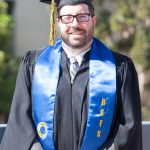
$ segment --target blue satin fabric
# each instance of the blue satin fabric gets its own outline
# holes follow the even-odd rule
[[[86,128],[85,133],[81,147],[81,150],[96,150],[102,146],[106,140],[108,136],[111,126],[115,106],[116,88],[116,68],[113,56],[111,51],[106,48],[101,42],[94,38],[91,49],[90,57],[89,90],[89,101],[88,116]],[[35,125],[37,129],[38,136],[44,150],[54,150],[53,131],[54,133],[54,107],[55,103],[57,86],[59,77],[61,58],[61,40],[58,40],[55,46],[51,46],[47,47],[39,57],[36,63],[33,81],[33,113]],[[102,105],[102,100],[105,100],[105,105]],[[102,119],[102,125],[99,124]],[[101,116],[101,109],[103,114]]]
[[[86,129],[85,133],[81,147],[81,150],[96,150],[102,146],[106,140],[108,136],[111,127],[113,116],[115,106],[116,90],[116,67],[114,59],[111,51],[106,48],[103,44],[96,39],[95,39],[92,45],[90,59],[90,63],[89,84],[89,103],[88,116]],[[106,104],[102,106],[102,99],[105,100]],[[101,126],[99,125],[101,119],[103,122]],[[101,112],[102,110],[102,115],[104,115],[105,116],[101,116]],[[101,134],[99,138],[99,135],[96,134]]]
[[[58,82],[61,58],[61,41],[59,40],[56,44],[55,46],[48,46],[43,52],[38,59],[35,66],[34,76],[33,83],[33,115],[35,124],[38,131],[38,126],[41,122],[42,123],[46,124],[47,127],[42,126],[39,129],[44,136],[45,134],[45,138],[39,136],[39,139],[41,143],[44,150],[54,150],[53,132],[54,130],[54,107],[56,96],[56,91]]]

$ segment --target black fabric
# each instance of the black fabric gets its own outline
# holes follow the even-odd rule
[[[55,110],[55,132],[54,136],[55,134],[54,140],[55,138],[55,145],[56,149],[61,150],[68,149],[72,150],[73,141],[72,134],[73,136],[72,130],[73,126],[72,121],[72,111],[71,94],[71,90],[70,77],[68,71],[67,63],[68,61],[67,57],[64,57],[64,53],[63,51],[62,60],[61,71],[59,83],[58,82],[57,98]],[[65,132],[66,130],[67,128],[67,132]]]
[[[114,138],[114,142],[117,150],[142,150],[142,132],[141,119],[142,121],[141,114],[140,94],[139,89],[138,78],[136,70],[134,65],[132,61],[128,57],[114,53],[115,61],[116,59],[117,70],[117,74],[118,98],[118,104],[119,104],[116,123],[116,133]]]
[[[116,61],[117,84],[116,109],[114,115],[112,126],[108,139],[100,150],[104,150],[104,148],[109,149],[113,142],[115,146],[115,150],[142,150],[141,118],[140,99],[137,74],[134,66],[132,62],[128,57],[115,53],[113,53],[114,57]],[[33,74],[35,59],[35,51],[31,51],[24,56],[20,65],[12,104],[9,118],[7,127],[4,134],[1,145],[0,149],[3,150],[30,150],[30,149],[34,142],[37,138],[32,116],[32,82]],[[78,120],[75,119],[74,122],[81,122],[80,128],[80,133],[78,133],[78,129],[73,130],[77,136],[80,134],[76,141],[79,139],[79,145],[81,144],[84,133],[87,116],[87,111],[88,105],[86,100],[88,96],[88,94],[84,98],[82,102],[85,107],[82,107],[82,113]],[[81,83],[80,77],[77,75],[75,79],[75,84],[73,88],[78,87],[76,83]],[[64,130],[65,135],[57,135],[60,136],[65,136],[70,133],[68,133],[68,124]],[[61,113],[56,118],[61,119]],[[88,92],[88,89],[84,88],[84,92]],[[55,138],[56,146],[57,144],[57,138]],[[69,81],[67,76],[66,82],[70,82]],[[65,93],[69,95],[69,91]],[[66,108],[71,112],[70,108]],[[69,107],[72,107],[71,103]],[[63,118],[65,121],[66,117]],[[69,119],[72,121],[73,119]],[[76,112],[76,110],[73,111]]]
[[[77,72],[76,76],[72,85],[72,103],[73,125],[73,133],[74,141],[73,146],[74,146],[73,150],[76,150],[80,148],[80,144],[83,136],[82,137],[84,130],[83,132],[82,126],[85,126],[86,122],[86,120],[85,119],[83,123],[83,113],[85,113],[87,119],[87,112],[84,112],[84,111],[88,105],[88,94],[87,90],[88,86],[86,85],[88,85],[89,67],[89,56],[88,58],[89,53],[89,51],[86,56],[85,58],[84,56],[84,61],[82,61],[82,63],[80,67],[78,72]]]
[[[82,122],[82,115],[84,111],[87,106],[88,101],[87,96],[87,90],[89,64],[88,61],[89,57],[87,57],[89,54],[86,55],[80,67],[80,68],[75,77],[73,84],[71,84],[71,82],[69,72],[69,60],[66,54],[63,50],[62,55],[62,63],[61,68],[60,79],[58,85],[57,95],[57,99],[55,107],[55,129],[54,136],[55,146],[57,150],[76,150],[80,148],[80,144],[79,144],[82,138],[80,138],[80,134],[83,135],[81,127],[85,126],[86,121]],[[67,128],[67,134],[66,131],[66,126]],[[82,84],[77,84],[80,83]],[[87,111],[86,114],[87,116]],[[80,125],[83,124],[85,125]]]
[[[67,5],[77,4],[84,3],[90,5],[92,5],[92,1],[91,3],[92,0],[55,0],[56,3],[59,8],[64,6]],[[47,3],[47,4],[51,4],[52,2],[52,0],[40,0],[40,2]]]

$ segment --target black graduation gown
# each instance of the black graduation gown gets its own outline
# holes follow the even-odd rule
[[[127,57],[113,52],[114,57],[116,62],[117,72],[117,89],[116,106],[112,126],[107,140],[103,146],[104,147],[99,150],[103,150],[105,148],[109,150],[109,148],[113,143],[116,150],[142,150],[142,144],[141,121],[141,110],[139,90],[137,74],[134,66],[131,60]],[[32,93],[32,82],[34,67],[36,56],[36,51],[31,51],[26,53],[21,62],[17,78],[16,85],[8,123],[1,145],[0,150],[30,150],[33,144],[37,140],[37,136],[36,134],[32,116],[32,99],[31,101]],[[86,110],[83,119],[86,123]]]
[[[55,119],[54,134],[55,148],[58,150],[79,150],[81,144],[85,126],[86,122],[87,115],[88,101],[88,88],[87,83],[88,85],[89,67],[89,51],[83,58],[83,60],[81,65],[74,79],[74,81],[72,85],[70,81],[69,68],[70,63],[65,52],[63,50],[62,55],[62,61],[60,75],[57,90],[57,98],[55,108]],[[67,128],[67,133],[66,130],[66,126]]]

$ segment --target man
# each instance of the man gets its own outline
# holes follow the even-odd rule
[[[141,117],[140,100],[137,75],[134,65],[131,60],[127,57],[111,51],[97,39],[93,37],[96,18],[91,0],[63,0],[57,1],[58,9],[58,24],[60,31],[61,38],[53,46],[49,46],[39,51],[31,51],[26,54],[22,60],[17,79],[17,82],[8,124],[1,146],[1,150],[26,150],[30,149],[59,150],[142,150],[141,121]]]

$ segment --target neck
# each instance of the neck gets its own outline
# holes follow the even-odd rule
[[[63,42],[62,43],[62,47],[67,54],[68,56],[73,57],[74,57],[79,54],[84,52],[90,48],[93,40],[92,39],[89,43],[82,48],[76,48],[78,49],[72,48],[70,47]]]

